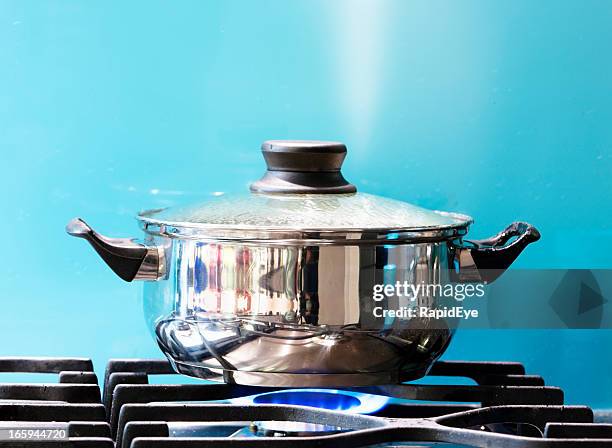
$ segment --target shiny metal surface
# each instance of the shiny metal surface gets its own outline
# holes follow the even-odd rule
[[[468,228],[436,229],[377,233],[352,231],[311,232],[292,229],[263,234],[264,238],[283,237],[275,240],[252,240],[253,235],[236,241],[237,230],[229,229],[230,237],[212,236],[195,228],[190,236],[173,232],[167,226],[145,227],[145,245],[129,239],[103,237],[79,219],[75,219],[67,227],[69,234],[87,239],[110,267],[124,280],[146,279],[144,294],[144,312],[150,328],[160,347],[179,372],[199,377],[243,384],[297,386],[353,386],[394,383],[423,376],[449,345],[456,321],[423,317],[389,317],[375,311],[426,307],[430,309],[456,305],[454,299],[423,290],[410,296],[394,292],[374,299],[375,287],[398,284],[415,285],[447,285],[455,281],[482,281],[488,270],[497,269],[488,280],[492,281],[509,266],[525,247],[539,238],[538,230],[526,223],[515,222],[497,235],[485,240],[463,242],[461,238]]]
[[[166,273],[166,268],[165,253],[163,247],[159,246],[145,246],[147,251],[142,263],[133,280],[145,280],[154,281],[164,277]]]
[[[463,236],[467,234],[468,228],[473,221],[471,217],[456,213],[444,213],[459,221],[456,225],[443,227],[428,227],[408,229],[394,228],[356,228],[348,230],[342,228],[321,230],[311,229],[277,228],[237,226],[233,227],[212,226],[188,223],[167,223],[147,216],[147,211],[138,216],[142,230],[149,234],[177,239],[190,239],[208,242],[237,242],[251,244],[262,244],[278,246],[315,245],[331,245],[390,244],[413,243],[444,240]]]
[[[408,281],[415,284],[445,283],[449,281],[448,260],[452,244],[447,241],[421,244],[282,247],[219,243],[174,239],[172,245],[174,265],[168,268],[168,280],[145,284],[145,308],[161,348],[180,372],[201,377],[245,384],[317,386],[385,384],[420,377],[442,353],[450,341],[453,331],[448,327],[440,327],[440,321],[429,322],[415,319],[392,319],[373,316],[373,308],[378,305],[372,298],[374,285]],[[383,306],[391,309],[411,305],[407,297],[388,297]],[[420,296],[415,303],[425,306],[436,306],[437,297]],[[172,295],[174,300],[159,300]]]

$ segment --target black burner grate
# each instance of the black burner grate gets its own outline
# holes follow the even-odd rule
[[[0,447],[31,446],[112,448],[193,447],[203,448],[226,447],[342,447],[379,446],[405,448],[441,442],[463,446],[488,447],[591,447],[612,446],[612,425],[593,422],[593,411],[585,406],[565,406],[562,389],[547,386],[541,377],[526,374],[523,365],[516,363],[474,362],[437,362],[429,375],[446,377],[444,385],[420,384],[405,384],[343,389],[355,393],[392,397],[390,403],[368,415],[283,404],[237,404],[233,399],[285,389],[208,383],[194,384],[150,384],[150,375],[172,374],[179,383],[183,377],[176,375],[166,360],[111,360],[107,366],[102,396],[90,360],[77,358],[0,358],[0,372],[32,372],[57,374],[57,381],[48,384],[0,383]],[[292,432],[265,427],[269,423],[283,427],[283,422],[298,422],[326,428],[326,432],[314,433],[299,437]],[[32,429],[64,431],[61,439],[43,440],[32,438],[9,439],[9,434],[25,434]],[[219,437],[234,434],[236,430],[250,432],[250,437]],[[471,378],[476,384],[466,385],[458,378]]]
[[[82,358],[50,358],[6,357],[0,359],[0,373],[36,373],[57,374],[57,382],[40,384],[16,383],[0,383],[0,447],[33,446],[105,448],[114,446],[111,437],[110,426],[107,422],[105,410],[101,402],[100,390],[91,360]]]
[[[563,390],[546,385],[541,376],[527,375],[521,363],[474,362],[437,362],[428,375],[472,379],[477,385],[450,384],[446,385],[406,384],[343,389],[429,403],[392,403],[369,416],[297,406],[261,404],[254,405],[214,404],[201,402],[227,399],[272,391],[280,389],[220,384],[158,385],[149,383],[149,375],[173,373],[167,361],[112,360],[107,366],[104,395],[117,448],[180,447],[219,447],[250,446],[283,447],[396,446],[407,447],[415,443],[442,442],[480,447],[501,446],[526,447],[578,447],[611,446],[610,425],[593,425],[593,412],[586,406],[564,406]],[[306,437],[277,437],[233,438],[173,436],[172,424],[189,422],[235,426],[247,426],[261,421],[302,422],[351,429],[340,433]]]

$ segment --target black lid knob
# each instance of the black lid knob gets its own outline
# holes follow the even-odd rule
[[[262,152],[268,169],[262,179],[251,184],[250,189],[255,192],[278,193],[323,193],[327,194],[342,193],[352,193],[356,191],[356,187],[344,179],[340,170],[347,153],[346,146],[339,142],[296,140],[272,140],[262,143]]]

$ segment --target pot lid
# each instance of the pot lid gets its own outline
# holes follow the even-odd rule
[[[360,192],[343,177],[340,169],[346,154],[346,146],[337,142],[299,141],[267,141],[261,147],[268,169],[263,178],[251,185],[251,193],[239,195],[212,195],[208,200],[195,204],[141,212],[138,217],[149,231],[154,227],[162,227],[163,233],[196,234],[217,237],[247,238],[252,237],[270,239],[285,233],[301,233],[318,234],[366,232],[396,238],[398,233],[407,232],[413,237],[422,231],[433,237],[463,234],[472,221],[470,217],[460,214],[430,210],[400,201]]]

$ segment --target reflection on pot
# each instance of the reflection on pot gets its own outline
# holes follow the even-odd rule
[[[394,319],[374,317],[373,309],[381,304],[372,300],[373,285],[377,283],[449,281],[449,272],[445,264],[447,244],[439,243],[391,246],[268,247],[181,241],[175,243],[178,256],[170,281],[179,283],[175,303],[151,317],[159,344],[179,370],[204,377],[257,384],[295,384],[295,375],[300,376],[300,384],[307,385],[309,376],[315,374],[313,384],[321,385],[321,374],[329,378],[329,385],[377,384],[382,381],[393,382],[419,377],[449,344],[453,332],[444,321],[420,319]],[[404,306],[437,305],[434,297],[419,297],[413,303],[409,298],[392,296],[384,299],[382,306],[389,308]],[[163,283],[149,283],[145,295],[153,302],[158,301],[155,286]]]

